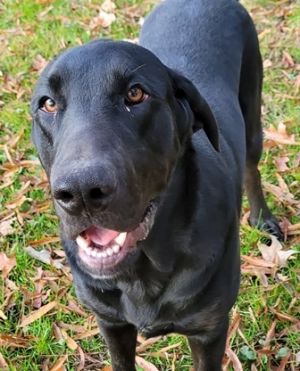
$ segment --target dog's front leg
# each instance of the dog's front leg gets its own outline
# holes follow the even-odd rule
[[[137,331],[135,327],[131,324],[119,325],[104,323],[98,318],[98,322],[100,329],[100,331],[104,338],[108,347],[111,356],[112,364],[113,371],[135,371],[135,351],[136,347]]]
[[[226,340],[227,332],[227,328],[221,332],[219,336],[212,341],[208,342],[203,340],[203,336],[192,336],[188,337],[190,347],[192,352],[192,356],[194,364],[194,371],[222,371],[222,360],[224,355],[225,349]]]

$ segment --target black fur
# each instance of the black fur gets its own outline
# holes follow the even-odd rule
[[[70,263],[78,296],[96,315],[110,351],[114,371],[133,371],[137,330],[148,336],[177,332],[188,336],[196,369],[208,371],[220,370],[224,351],[229,312],[237,296],[240,272],[239,245],[239,222],[243,181],[246,173],[246,186],[250,199],[252,224],[260,223],[281,238],[281,231],[263,199],[257,165],[261,152],[262,137],[260,115],[262,68],[256,33],[252,21],[242,6],[236,0],[166,0],[155,9],[146,20],[141,33],[140,46],[124,42],[100,40],[67,51],[50,63],[39,80],[32,100],[33,130],[32,137],[50,181],[56,211],[60,219],[62,242]],[[87,270],[77,255],[76,236],[92,224],[120,231],[130,231],[140,222],[147,206],[152,199],[158,206],[154,224],[146,240],[140,242],[119,266],[107,272]],[[124,98],[129,87],[135,84],[141,85],[150,97],[138,105],[126,106]],[[40,110],[44,97],[51,97],[59,106],[58,114],[53,115]],[[105,197],[89,198],[89,189],[100,188]],[[72,195],[72,201],[61,202],[64,191]]]

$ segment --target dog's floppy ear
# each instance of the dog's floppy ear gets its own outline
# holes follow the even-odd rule
[[[202,128],[216,151],[219,151],[219,137],[217,124],[212,112],[208,104],[205,100],[200,94],[192,82],[183,76],[173,70],[169,69],[169,72],[172,80],[175,96],[178,99],[187,101],[193,113],[195,118],[192,130],[195,132]]]

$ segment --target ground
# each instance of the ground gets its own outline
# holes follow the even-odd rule
[[[104,36],[119,39],[136,39],[142,19],[156,0],[119,0],[111,1],[81,0],[75,1],[27,0],[23,1],[5,0],[0,3],[0,276],[0,369],[19,370],[110,370],[107,350],[98,332],[94,316],[77,302],[71,282],[72,278],[57,236],[57,221],[51,206],[47,182],[30,142],[30,122],[29,105],[32,89],[40,71],[48,61],[62,49]],[[268,203],[281,222],[287,240],[281,244],[274,239],[269,244],[265,235],[247,225],[248,206],[245,199],[241,223],[242,279],[239,298],[233,309],[224,364],[225,370],[273,370],[279,371],[300,369],[300,305],[299,300],[300,252],[300,174],[298,170],[300,162],[300,104],[300,1],[244,0],[255,21],[261,45],[265,70],[263,104],[262,110],[265,135],[264,155],[260,166]],[[140,370],[168,370],[189,371],[192,363],[186,339],[175,334],[146,341],[139,337],[137,364]]]

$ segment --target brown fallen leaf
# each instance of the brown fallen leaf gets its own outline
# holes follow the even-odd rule
[[[61,328],[61,333],[66,342],[67,345],[70,350],[74,351],[76,350],[78,346],[76,342],[67,334],[66,330],[62,329]]]
[[[282,313],[278,311],[274,308],[270,307],[270,311],[274,313],[280,320],[287,321],[291,322],[295,324],[300,324],[300,320],[286,313]]]
[[[277,186],[273,184],[267,182],[263,182],[264,189],[269,192],[273,194],[278,200],[285,204],[292,205],[298,205],[299,203],[299,201],[297,201],[292,193],[288,191],[288,192],[283,190],[280,186]]]
[[[150,338],[145,340],[140,338],[141,342],[141,343],[138,347],[137,345],[136,351],[137,353],[141,353],[148,349],[150,347],[155,343],[161,339],[162,337],[160,336],[158,337]]]
[[[300,145],[300,142],[296,142],[295,140],[295,136],[293,134],[289,135],[286,130],[286,125],[283,123],[279,123],[277,128],[276,128],[272,125],[271,125],[267,128],[264,129],[264,136],[265,140],[269,140],[275,142],[275,143],[293,145]]]
[[[227,357],[231,360],[234,371],[243,371],[243,368],[241,362],[240,362],[238,357],[233,351],[231,348],[228,348],[226,351],[226,353]]]
[[[275,159],[275,163],[276,167],[279,172],[284,172],[289,170],[289,166],[288,168],[287,164],[289,160],[289,157],[285,156],[283,156]]]
[[[270,236],[271,240],[271,245],[269,246],[259,242],[258,247],[264,260],[268,263],[273,263],[280,268],[286,266],[287,264],[288,259],[293,255],[297,253],[297,251],[295,250],[283,250],[283,248],[282,244],[278,241],[276,237],[272,236]]]
[[[30,313],[28,316],[24,317],[20,325],[20,327],[24,327],[32,323],[40,318],[56,307],[58,303],[55,301],[53,301],[45,305],[39,309]]]
[[[179,343],[173,344],[169,346],[164,347],[160,349],[156,352],[149,352],[148,355],[155,357],[160,357],[167,358],[165,352],[166,354],[169,350],[180,347],[182,345],[181,342]]]
[[[237,310],[236,307],[233,312],[231,322],[227,333],[226,348],[229,348],[230,346],[230,342],[233,336],[236,332],[240,324],[241,318],[240,314]]]
[[[102,10],[109,13],[115,12],[113,11],[116,9],[116,5],[113,1],[109,0],[106,0],[102,3],[101,8]]]
[[[80,371],[84,370],[85,362],[85,354],[81,347],[78,344],[77,349],[77,351],[79,355],[80,359],[80,361],[76,368],[76,371]]]
[[[275,331],[277,323],[277,322],[278,321],[274,320],[271,325],[267,333],[266,338],[264,342],[264,349],[270,349],[270,345],[271,341],[275,338]]]
[[[92,31],[93,30],[99,27],[108,28],[116,19],[116,17],[114,13],[108,13],[101,9],[99,12],[99,14],[95,17],[91,19],[89,27]]]
[[[294,85],[295,85],[295,91],[297,95],[300,89],[300,75],[299,73],[297,77],[296,77]]]
[[[4,347],[21,348],[26,348],[29,346],[30,342],[29,343],[29,338],[20,337],[7,334],[0,334],[0,347]]]
[[[139,367],[143,368],[144,371],[159,371],[153,364],[148,361],[144,360],[142,357],[136,356],[135,361],[136,359],[136,363]]]
[[[0,369],[4,371],[4,370],[8,370],[9,368],[9,367],[3,356],[1,352],[0,353]]]
[[[271,268],[275,267],[275,263],[263,260],[263,259],[256,257],[249,256],[245,255],[242,255],[241,258],[246,262],[254,266],[260,267]]]
[[[7,317],[1,309],[0,310],[0,318],[4,320],[7,320]]]
[[[51,258],[51,255],[49,251],[44,249],[39,251],[34,249],[30,246],[28,246],[25,250],[29,256],[43,263],[51,265],[58,269],[62,269],[65,267],[64,266],[61,262]]]
[[[32,246],[34,246],[33,247],[42,245],[52,243],[56,243],[60,241],[60,238],[56,236],[52,236],[54,237],[46,237],[38,240],[30,241],[27,243]]]
[[[64,338],[60,328],[56,323],[53,323],[52,326],[54,336],[57,341],[63,340]]]
[[[59,357],[57,361],[55,363],[51,368],[50,371],[61,371],[65,370],[64,366],[63,366],[66,361],[68,357],[68,355],[64,355],[60,357]]]
[[[15,267],[16,263],[16,258],[15,256],[9,257],[3,252],[0,252],[0,270],[2,273],[2,278],[5,279],[9,274],[11,270]]]
[[[68,324],[61,321],[58,322],[59,327],[64,329],[66,330],[70,330],[75,333],[79,333],[80,334],[86,332],[86,328],[84,326],[80,325],[72,324]]]
[[[272,67],[273,64],[271,60],[269,59],[265,59],[267,60],[264,60],[263,64],[263,68],[266,69]]]
[[[90,337],[98,335],[100,332],[99,328],[95,328],[95,329],[90,330],[83,333],[79,334],[74,337],[75,340],[80,340]]]
[[[287,68],[293,68],[295,65],[295,63],[292,57],[288,52],[284,51],[283,54],[282,61],[283,65]]]
[[[287,355],[281,360],[280,364],[276,369],[276,371],[284,371],[288,368],[286,368],[291,355],[291,354],[290,350]]]
[[[39,53],[33,61],[33,65],[32,63],[33,70],[37,71],[39,75],[41,73],[48,63],[46,59],[42,56]]]
[[[70,299],[67,307],[66,308],[72,312],[74,312],[78,314],[83,317],[87,317],[88,314],[84,310],[77,302],[71,299]]]
[[[9,235],[14,233],[14,229],[12,225],[13,223],[16,219],[14,218],[6,220],[5,220],[0,223],[0,235],[5,236]]]

